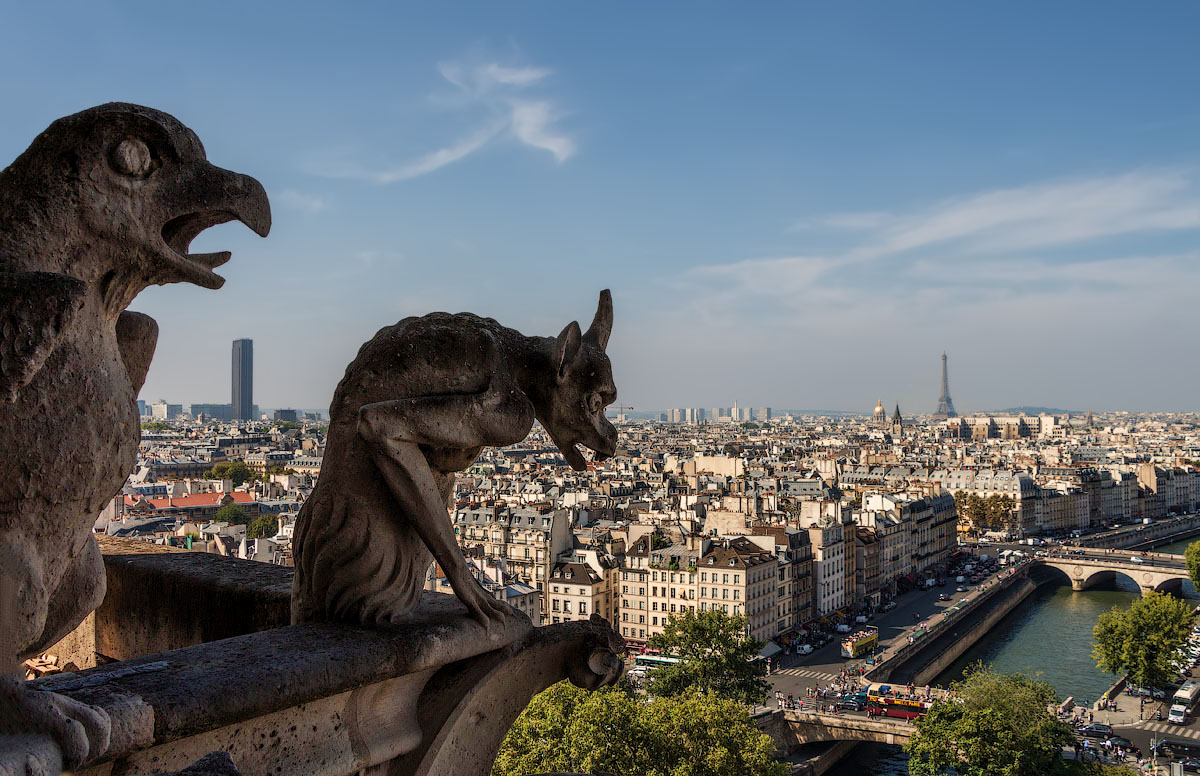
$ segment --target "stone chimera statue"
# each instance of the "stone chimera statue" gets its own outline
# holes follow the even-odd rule
[[[59,695],[28,689],[10,662],[38,654],[74,629],[104,598],[105,571],[91,530],[99,511],[118,493],[134,463],[141,430],[135,400],[145,378],[156,343],[157,327],[152,318],[125,309],[137,294],[151,284],[186,282],[217,289],[224,282],[212,269],[230,259],[230,253],[188,253],[189,243],[205,228],[237,218],[263,237],[270,229],[270,208],[263,188],[255,179],[210,165],[197,135],[170,115],[137,105],[110,103],[55,121],[0,177],[0,462],[0,661],[0,734],[49,733],[59,742],[65,767],[72,768],[107,747],[109,721],[103,713]]]
[[[330,410],[331,421],[320,481],[300,511],[294,539],[295,575],[292,608],[294,622],[335,621],[370,623],[396,622],[411,611],[418,601],[432,556],[438,561],[459,599],[483,626],[516,613],[486,593],[471,575],[455,539],[446,509],[456,473],[469,467],[484,447],[515,444],[527,436],[535,419],[543,425],[574,470],[587,468],[579,444],[596,452],[597,461],[614,455],[618,435],[603,410],[617,398],[606,350],[612,324],[612,296],[604,290],[591,326],[584,334],[573,321],[556,337],[529,337],[477,315],[437,313],[406,319],[382,330],[364,344],[336,390]]]

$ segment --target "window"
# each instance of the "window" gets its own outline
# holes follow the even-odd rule
[[[638,619],[639,624],[644,624],[645,622],[645,615],[639,615],[639,621]]]
[[[723,578],[722,583],[724,584],[728,584],[729,582],[729,575],[727,574],[722,574]]]
[[[644,638],[645,636],[645,631],[640,629],[639,630],[639,638]]]
[[[700,576],[702,582],[706,582],[707,580],[707,572],[701,572]]]
[[[628,594],[628,586],[623,584],[622,589],[622,593]]]
[[[622,615],[622,620],[627,622],[629,620],[629,616],[628,612],[623,612]],[[623,631],[624,633],[624,628]]]
[[[725,588],[721,590],[722,594],[722,598],[724,599],[728,599],[729,597],[729,589]]]
[[[700,611],[702,612],[707,611],[707,603],[705,602],[701,602],[700,607]]]
[[[733,599],[735,600],[739,600],[740,592],[736,587],[733,591]]]
[[[578,613],[581,615],[586,615],[588,606],[586,601],[579,603]]]
[[[656,616],[652,618],[652,624],[654,625],[658,625],[658,617]]]
[[[733,582],[736,584],[740,582],[740,575],[738,574],[734,574]]]
[[[653,611],[658,611],[658,603],[657,601],[653,601],[651,607]]]
[[[552,611],[560,611],[560,603],[559,599],[553,599],[552,604]]]

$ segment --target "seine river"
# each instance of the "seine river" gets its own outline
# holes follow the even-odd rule
[[[1118,575],[1110,588],[1073,592],[1069,586],[1043,585],[995,627],[989,638],[976,644],[934,682],[943,686],[960,677],[965,667],[979,661],[993,665],[1000,671],[1038,675],[1053,684],[1061,699],[1071,695],[1078,701],[1094,702],[1116,678],[1098,671],[1090,655],[1093,628],[1100,614],[1114,606],[1127,606],[1140,592],[1132,581]],[[905,776],[908,772],[903,753],[896,748],[880,745],[861,745],[830,773],[860,776]],[[1183,553],[1189,540],[1156,548],[1157,552]],[[1190,582],[1184,582],[1184,597],[1197,598]]]

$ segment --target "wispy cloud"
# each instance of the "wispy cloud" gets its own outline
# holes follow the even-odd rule
[[[289,188],[285,188],[272,197],[273,201],[279,203],[285,207],[310,213],[317,213],[327,208],[327,202],[323,197]]]
[[[436,102],[460,112],[482,114],[474,119],[476,126],[458,135],[453,143],[424,153],[406,161],[378,167],[368,167],[349,158],[344,153],[326,154],[308,165],[311,171],[326,177],[366,180],[386,184],[419,177],[460,161],[483,149],[496,140],[509,137],[529,147],[549,152],[559,164],[576,154],[576,143],[557,125],[564,113],[550,98],[525,96],[528,90],[543,83],[553,73],[549,68],[505,65],[497,62],[474,64],[456,61],[440,62],[437,68],[443,79],[456,89],[451,99],[438,96]]]
[[[976,193],[908,212],[838,213],[799,221],[797,228],[848,231],[843,249],[822,254],[744,259],[723,264],[696,267],[665,283],[693,309],[716,305],[731,325],[754,327],[754,322],[803,328],[834,319],[889,327],[889,320],[958,315],[973,320],[977,304],[1005,305],[1032,316],[1028,298],[1089,299],[1096,304],[1148,310],[1165,282],[1190,286],[1200,275],[1200,254],[1178,245],[1158,253],[1127,253],[1129,238],[1155,237],[1200,230],[1200,189],[1188,171],[1137,171],[1116,175],[1042,182]],[[1048,322],[1063,305],[1056,302],[1036,313],[1037,320]],[[1130,305],[1115,304],[1124,295]]]

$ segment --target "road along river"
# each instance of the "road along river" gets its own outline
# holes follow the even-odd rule
[[[1110,585],[1079,592],[1072,591],[1069,585],[1044,584],[996,625],[987,638],[978,642],[933,682],[944,687],[959,677],[966,667],[978,661],[991,664],[999,670],[1037,675],[1052,683],[1061,699],[1071,695],[1079,702],[1093,703],[1113,682],[1116,677],[1099,671],[1091,657],[1092,630],[1100,614],[1115,606],[1125,607],[1140,594],[1132,580],[1118,575]],[[901,776],[908,773],[903,754],[894,747],[863,745],[831,770],[831,774],[868,774],[872,776]],[[1156,552],[1182,553],[1188,541],[1157,548]],[[1184,584],[1184,598],[1200,598],[1189,581]]]

